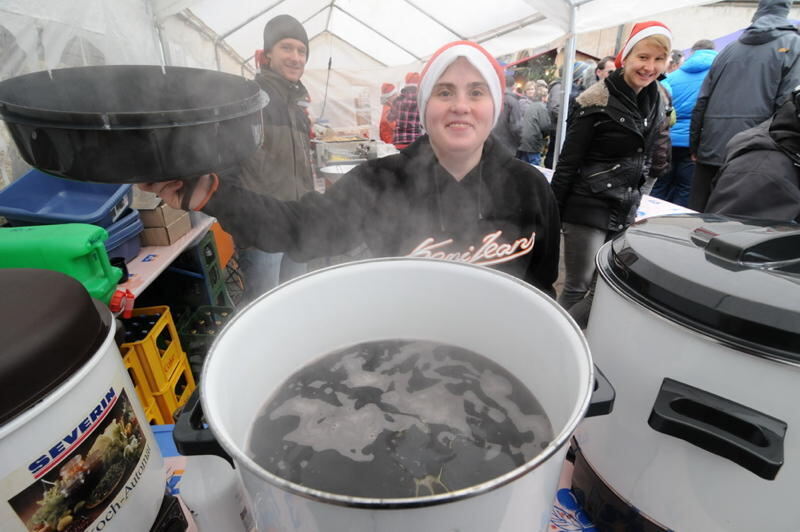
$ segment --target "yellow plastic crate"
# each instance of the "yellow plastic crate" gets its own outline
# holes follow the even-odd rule
[[[168,421],[165,420],[158,405],[154,402],[151,406],[145,409],[145,416],[149,425],[160,425],[171,424],[174,422],[172,420]]]
[[[164,419],[167,424],[174,423],[174,414],[179,408],[185,404],[197,386],[193,376],[187,359],[176,369],[166,386],[159,391],[153,393],[154,397]]]
[[[144,410],[147,421],[150,425],[160,425],[166,423],[149,385],[146,372],[142,366],[135,351],[132,347],[123,348],[122,353],[123,362],[133,383],[138,398]]]
[[[147,382],[151,391],[162,390],[169,384],[170,378],[179,366],[184,365],[188,366],[188,361],[180,343],[178,332],[168,306],[154,306],[134,309],[131,320],[125,321],[126,325],[135,321],[137,317],[159,315],[154,325],[152,325],[144,338],[140,340],[122,344],[122,349],[133,348],[147,377]]]
[[[149,386],[146,373],[140,362],[134,348],[132,347],[127,347],[123,345],[121,349],[123,361],[130,377],[137,395],[145,411],[150,405],[155,403],[150,386]]]

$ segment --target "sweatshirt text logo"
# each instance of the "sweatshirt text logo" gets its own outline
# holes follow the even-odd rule
[[[536,232],[531,233],[530,238],[523,237],[509,243],[498,242],[503,232],[498,230],[483,237],[480,246],[471,245],[465,250],[452,250],[453,238],[438,242],[432,237],[427,238],[414,249],[408,256],[413,257],[432,258],[488,266],[512,261],[531,252],[533,248]]]

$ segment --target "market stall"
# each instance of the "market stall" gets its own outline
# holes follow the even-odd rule
[[[737,493],[742,531],[753,529],[751,499],[762,508],[798,474],[783,446],[796,450],[791,411],[778,397],[743,391],[745,380],[717,387],[716,370],[736,360],[741,378],[762,365],[788,390],[796,370],[797,228],[785,224],[749,223],[701,215],[645,195],[637,213],[638,224],[604,248],[600,304],[623,310],[639,335],[633,345],[615,345],[605,316],[593,317],[587,338],[568,314],[543,292],[501,271],[452,261],[386,258],[334,266],[286,283],[242,309],[236,308],[225,281],[226,262],[213,218],[133,196],[131,183],[184,179],[188,189],[201,177],[233,168],[261,146],[264,93],[244,76],[211,69],[170,65],[176,53],[161,25],[188,7],[220,37],[213,48],[249,53],[266,18],[285,8],[306,16],[314,62],[347,56],[354,71],[365,57],[377,63],[330,92],[326,68],[307,75],[318,82],[312,104],[317,114],[343,126],[320,134],[313,142],[318,191],[324,194],[350,168],[397,151],[368,133],[350,131],[353,108],[376,98],[374,81],[414,66],[443,41],[470,37],[498,53],[657,12],[654,1],[623,7],[605,0],[555,4],[533,0],[509,2],[507,13],[487,5],[467,14],[447,2],[423,10],[411,2],[401,4],[418,28],[408,42],[390,27],[396,4],[367,7],[357,2],[276,2],[265,10],[221,12],[204,1],[154,1],[131,21],[156,21],[148,45],[108,64],[59,69],[47,59],[35,72],[0,81],[0,112],[20,157],[31,166],[0,192],[0,272],[0,345],[5,345],[0,380],[6,390],[0,415],[0,443],[6,450],[0,485],[7,504],[0,513],[0,529],[38,532],[92,530],[294,530],[302,532],[457,528],[465,531],[594,530],[581,505],[600,513],[607,502],[589,496],[605,477],[622,500],[645,509],[653,530],[667,530],[684,487],[704,484],[682,466],[709,467],[748,491]],[[668,397],[653,405],[651,396],[674,375],[705,389],[676,405]],[[697,504],[682,530],[702,521],[704,531],[733,529],[721,504],[709,518]],[[635,482],[648,471],[649,459],[660,468],[652,483],[673,475],[658,496]],[[770,302],[736,281],[741,274],[768,279]],[[638,469],[632,474],[609,457],[626,444]],[[258,457],[259,427],[281,438]],[[573,434],[579,438],[577,489],[572,490]],[[695,404],[716,392],[746,404],[720,402]],[[695,269],[728,284],[694,283]],[[666,456],[647,454],[653,435]],[[644,365],[635,348],[646,349],[655,360]],[[732,313],[724,305],[732,293],[741,304]],[[595,348],[612,372],[593,365]],[[715,440],[701,422],[715,420]],[[656,334],[659,346],[648,347],[648,333]],[[336,355],[335,362],[324,368],[317,361]],[[712,368],[696,360],[714,356]],[[626,421],[636,415],[638,434]],[[615,411],[617,389],[624,408]]]

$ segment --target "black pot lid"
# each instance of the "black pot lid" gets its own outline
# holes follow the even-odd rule
[[[601,250],[597,258],[599,272],[612,287],[671,320],[715,338],[738,349],[800,364],[800,228],[798,224],[701,214],[654,217],[636,223]]]
[[[96,351],[107,337],[111,318],[110,312],[100,303],[93,300],[80,282],[59,272],[36,269],[0,269],[0,292],[3,302],[0,306],[0,398],[0,425],[5,423],[34,405],[77,371]]]

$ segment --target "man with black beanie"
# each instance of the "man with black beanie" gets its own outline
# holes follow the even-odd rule
[[[247,189],[283,200],[296,200],[314,188],[309,136],[310,122],[307,111],[309,100],[308,92],[301,82],[309,51],[307,33],[299,21],[290,15],[278,15],[266,23],[264,31],[263,63],[255,80],[269,96],[269,104],[263,109],[264,129],[264,142],[261,148],[242,165],[241,185]],[[246,281],[244,302],[248,302],[283,282],[306,271],[306,265],[295,263],[282,253],[267,253],[252,248],[239,250],[239,264]]]

